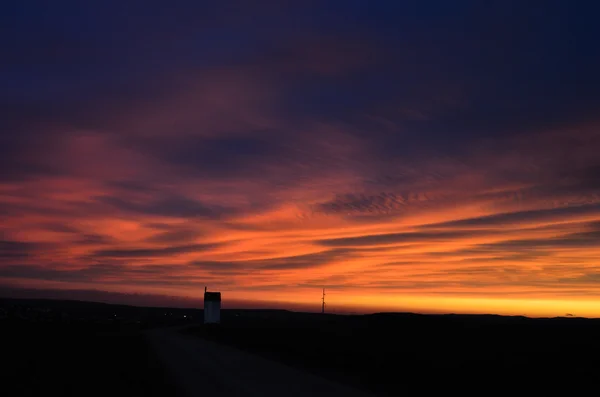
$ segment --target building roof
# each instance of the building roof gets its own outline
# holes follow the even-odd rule
[[[207,301],[215,301],[220,302],[221,300],[221,293],[219,292],[205,292],[204,296],[204,300]]]

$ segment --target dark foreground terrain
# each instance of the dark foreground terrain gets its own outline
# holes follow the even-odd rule
[[[202,326],[202,310],[146,308],[68,301],[36,301],[0,299],[0,396],[148,396],[197,395],[189,390],[213,390],[212,395],[278,395],[278,390],[288,390],[287,396],[305,389],[319,388],[321,394],[330,389],[339,393],[343,389],[301,374],[311,373],[357,390],[385,395],[431,395],[435,393],[470,395],[546,394],[583,395],[583,391],[597,393],[600,382],[600,321],[576,318],[532,319],[522,317],[394,314],[354,315],[350,316],[262,310],[224,310],[220,327]],[[295,372],[253,357],[260,356],[300,370]],[[253,354],[236,354],[236,348]]]
[[[535,393],[563,391],[569,393],[587,389],[597,390],[600,385],[600,321],[574,318],[534,319],[519,317],[447,315],[443,316],[404,314],[379,314],[360,316],[325,315],[279,311],[224,311],[221,326],[214,329],[201,326],[184,331],[224,344],[235,346],[365,390],[392,395],[428,395],[434,392],[453,392],[473,394],[520,393],[527,391]]]
[[[158,316],[158,311],[153,314],[147,309],[79,302],[0,300],[0,396],[11,396],[173,396],[179,391],[166,376],[162,365],[148,345],[143,333],[144,329],[171,324]]]
[[[272,360],[232,347],[184,333],[172,328],[160,328],[147,331],[147,339],[178,386],[182,397],[210,396],[231,397],[374,397],[371,393],[366,393],[351,386],[329,380]]]

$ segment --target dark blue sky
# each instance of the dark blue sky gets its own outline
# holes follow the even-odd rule
[[[368,123],[359,116],[368,109],[381,116],[405,123],[420,134],[442,135],[442,131],[469,136],[485,129],[492,133],[549,123],[568,122],[594,116],[597,106],[599,56],[596,46],[599,30],[596,18],[598,7],[594,2],[534,1],[448,2],[444,1],[370,2],[363,1],[315,2],[263,2],[252,6],[245,2],[172,2],[151,1],[127,2],[41,2],[29,1],[4,3],[1,17],[3,58],[1,69],[2,101],[10,119],[28,116],[30,111],[50,119],[91,124],[93,119],[75,120],[71,110],[95,113],[97,107],[126,105],[162,95],[172,85],[173,75],[225,68],[245,68],[249,74],[272,79],[281,94],[281,110],[299,118],[315,118]],[[424,123],[397,114],[396,104],[435,113],[435,119]],[[317,70],[317,62],[330,63],[330,71]],[[449,102],[469,102],[469,108],[453,106]]]

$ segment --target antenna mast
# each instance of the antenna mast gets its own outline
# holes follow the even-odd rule
[[[325,290],[323,287],[322,300],[322,314],[326,313],[325,312]]]

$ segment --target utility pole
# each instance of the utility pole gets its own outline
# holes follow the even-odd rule
[[[322,300],[322,314],[326,313],[325,312],[325,290],[323,287]]]

